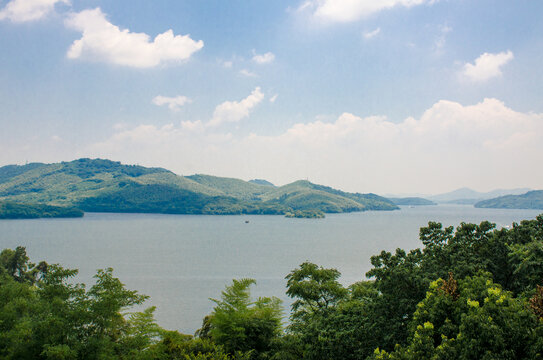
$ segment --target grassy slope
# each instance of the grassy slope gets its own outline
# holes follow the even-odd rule
[[[185,177],[200,184],[207,187],[219,190],[225,195],[247,200],[260,200],[259,196],[271,190],[270,187],[265,185],[256,184],[251,182],[247,182],[239,179],[219,177],[207,175],[198,174]]]

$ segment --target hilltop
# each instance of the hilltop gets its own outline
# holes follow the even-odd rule
[[[294,211],[319,211],[327,213],[335,213],[372,210],[394,210],[399,208],[387,199],[374,194],[348,193],[304,180],[278,187],[263,181],[251,181],[200,174],[188,176],[179,176],[168,170],[161,168],[151,168],[134,165],[125,165],[115,161],[100,159],[79,159],[74,161],[48,164],[34,163],[21,166],[9,165],[0,168],[0,200],[28,204],[41,204],[74,207],[91,212],[138,212],[184,214],[283,214]]]

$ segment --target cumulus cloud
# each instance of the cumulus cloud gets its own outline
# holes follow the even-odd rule
[[[477,82],[482,82],[502,75],[501,67],[505,65],[515,57],[511,51],[501,52],[496,54],[484,53],[475,60],[474,64],[466,63],[463,68],[462,74],[470,80]]]
[[[146,161],[149,165],[165,167],[182,174],[197,172],[245,178],[265,178],[277,184],[282,184],[307,177],[312,181],[352,191],[385,193],[390,192],[415,192],[436,193],[467,185],[480,189],[523,186],[540,188],[543,180],[543,168],[535,167],[542,152],[543,114],[516,112],[497,99],[486,99],[479,104],[465,106],[456,102],[442,100],[427,109],[420,118],[407,118],[400,122],[393,122],[382,116],[361,117],[350,113],[344,113],[332,122],[319,120],[296,124],[276,135],[253,134],[241,137],[215,132],[198,122],[176,126],[157,127],[153,125],[142,125],[132,129],[121,130],[105,141],[92,147],[89,151],[93,156],[113,158],[132,163]]]
[[[257,54],[255,53],[252,59],[255,63],[260,64],[265,64],[273,62],[275,58],[275,56],[272,52],[268,52],[264,54]]]
[[[54,8],[57,3],[62,3],[68,5],[70,4],[69,0],[11,0],[0,12],[0,20],[8,19],[14,22],[27,22],[42,19],[54,11]]]
[[[160,106],[167,105],[169,109],[173,111],[177,111],[183,106],[188,103],[192,103],[192,100],[185,96],[168,97],[159,95],[154,98],[153,97],[152,103],[158,106]]]
[[[131,67],[142,68],[154,67],[166,62],[186,60],[205,45],[202,40],[196,41],[192,40],[189,35],[174,35],[172,29],[158,35],[151,41],[150,36],[144,33],[137,33],[131,32],[127,29],[121,29],[109,22],[100,8],[90,10],[85,10],[78,13],[71,14],[65,23],[68,27],[82,32],[81,39],[74,41],[67,53],[67,57],[71,59],[82,59],[109,63]]]
[[[363,37],[366,39],[370,39],[376,36],[380,33],[381,29],[379,28],[376,29],[372,31],[367,31],[363,33]]]
[[[233,101],[227,101],[217,106],[214,111],[212,119],[209,121],[208,126],[216,126],[226,122],[237,122],[249,116],[250,111],[264,99],[264,94],[261,92],[260,87],[256,87],[249,96],[239,102]]]
[[[405,7],[410,7],[425,4],[432,4],[438,0],[434,0],[350,0],[314,0],[310,1],[306,1],[300,6],[299,11],[311,8],[315,17],[330,22],[351,22],[378,12],[384,10],[402,6]]]

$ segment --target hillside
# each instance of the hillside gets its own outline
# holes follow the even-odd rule
[[[457,204],[472,205],[480,201],[494,198],[507,195],[518,195],[523,194],[531,190],[527,188],[507,189],[498,189],[487,192],[480,192],[467,188],[461,188],[456,190],[446,193],[436,195],[428,196],[426,198],[437,203],[452,203]]]
[[[23,204],[12,202],[2,201],[4,202],[0,202],[0,219],[25,219],[48,218],[62,218],[83,217],[84,213],[79,209],[72,207],[62,207],[43,204]]]
[[[303,210],[319,211],[332,213],[373,210],[393,210],[399,208],[387,199],[373,194],[353,194],[305,181],[299,181],[280,187],[259,181],[248,182],[238,179],[203,175],[179,176],[166,169],[123,164],[109,160],[97,159],[80,159],[75,161],[50,164],[35,163],[22,166],[11,165],[0,168],[0,200],[7,200],[19,203],[45,204],[59,206],[75,206],[85,211],[98,212],[137,212],[191,214],[284,214],[290,211]]]
[[[397,205],[416,206],[417,206],[438,205],[434,202],[420,197],[407,197],[403,198],[387,198],[392,202]]]
[[[261,197],[264,201],[283,204],[290,207],[295,210],[305,210],[318,209],[324,212],[333,213],[374,210],[394,210],[399,208],[387,199],[374,194],[370,194],[348,193],[325,186],[314,184],[305,180],[300,180],[290,184],[284,185],[266,193]]]
[[[492,199],[481,201],[473,205],[478,208],[492,208],[515,209],[543,209],[543,190],[538,191],[530,191],[524,194],[520,195],[511,195],[503,196]]]

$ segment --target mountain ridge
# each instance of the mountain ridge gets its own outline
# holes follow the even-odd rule
[[[75,206],[85,211],[116,212],[138,212],[196,214],[283,214],[294,211],[319,211],[329,213],[374,210],[395,210],[399,208],[387,199],[374,194],[349,193],[326,186],[311,183],[305,180],[301,180],[279,187],[237,179],[200,174],[181,176],[162,168],[149,168],[137,165],[125,165],[118,162],[105,159],[92,159],[85,158],[67,162],[47,164],[39,163],[24,165],[11,165],[0,167],[0,199],[22,203],[45,204],[59,206]]]

